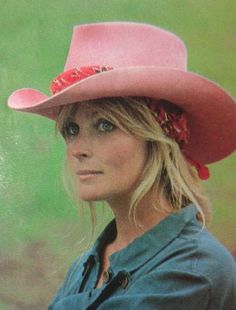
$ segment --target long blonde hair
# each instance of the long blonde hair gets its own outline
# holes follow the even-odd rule
[[[150,193],[152,198],[152,207],[158,211],[162,206],[162,201],[156,202],[156,197],[165,197],[174,210],[172,211],[177,211],[191,203],[195,204],[202,216],[203,225],[209,222],[211,214],[209,201],[194,170],[186,160],[177,143],[172,139],[166,136],[162,129],[154,117],[153,113],[148,106],[149,98],[131,97],[115,97],[113,98],[105,98],[93,100],[86,102],[96,108],[96,111],[123,131],[144,139],[147,143],[147,160],[139,183],[132,195],[129,212],[129,218],[136,223],[136,210],[140,201],[144,198],[147,193]],[[78,103],[62,106],[56,121],[56,130],[62,131],[63,127],[69,118],[73,118],[76,112],[79,107]],[[95,221],[95,217],[92,203],[90,205],[92,220],[94,226]],[[73,190],[75,195],[76,189]],[[70,187],[72,190],[72,183]]]

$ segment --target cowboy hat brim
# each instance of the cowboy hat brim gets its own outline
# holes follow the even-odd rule
[[[8,100],[8,106],[13,109],[20,111],[35,113],[45,116],[51,119],[55,119],[57,115],[59,106],[82,101],[107,97],[111,97],[144,96],[156,99],[164,99],[176,104],[186,112],[190,131],[190,139],[184,150],[187,155],[204,164],[212,163],[221,159],[232,153],[236,148],[236,104],[234,99],[225,90],[215,83],[197,74],[175,69],[169,69],[162,67],[142,66],[121,68],[99,73],[75,83],[56,94],[49,97],[42,93],[36,90],[27,88],[18,90],[12,93]]]

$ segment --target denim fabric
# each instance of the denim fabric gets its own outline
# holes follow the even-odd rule
[[[110,223],[98,239],[92,248],[81,257],[77,258],[70,268],[63,284],[54,297],[47,310],[74,310],[97,309],[101,310],[120,309],[128,309],[192,310],[236,310],[236,263],[229,253],[206,229],[202,229],[202,224],[196,219],[197,210],[192,204],[180,211],[169,216],[153,228],[142,235],[121,251],[115,253],[110,256],[109,281],[100,288],[95,288],[100,266],[100,255],[105,245],[113,240],[116,234],[115,220]],[[119,275],[123,276],[118,279]]]

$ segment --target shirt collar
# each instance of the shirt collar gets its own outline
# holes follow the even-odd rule
[[[195,206],[192,204],[176,212],[174,212],[152,228],[133,241],[125,248],[111,255],[110,260],[111,268],[115,273],[122,269],[125,269],[130,272],[136,269],[146,261],[159,252],[181,233],[187,223],[194,219],[197,211]],[[98,260],[101,253],[106,245],[115,239],[116,233],[116,227],[115,220],[112,220],[105,229],[96,242],[90,253]]]

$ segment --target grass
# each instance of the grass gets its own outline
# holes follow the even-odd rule
[[[72,28],[75,24],[120,20],[147,22],[161,26],[178,34],[187,44],[189,52],[189,69],[215,80],[236,96],[234,69],[236,65],[235,21],[236,2],[233,0],[217,1],[207,0],[168,0],[164,1],[146,0],[96,0],[62,0],[58,1],[16,0],[5,1],[0,0],[1,7],[0,16],[0,62],[0,96],[1,100],[0,111],[0,207],[1,252],[7,257],[15,256],[21,262],[23,249],[38,242],[43,242],[42,252],[48,257],[53,257],[55,271],[60,265],[64,271],[71,259],[78,252],[77,211],[66,196],[60,181],[60,173],[64,156],[64,147],[62,141],[54,136],[54,126],[51,121],[37,116],[9,111],[6,105],[8,95],[17,88],[28,87],[39,89],[49,95],[49,84],[53,77],[62,71],[71,38]],[[236,174],[236,159],[235,155],[219,163],[210,166],[212,176],[205,184],[212,200],[214,217],[210,229],[229,249],[234,245],[236,232],[236,196],[235,192]],[[13,304],[6,301],[0,309],[14,309]],[[8,289],[17,291],[14,282],[8,281]],[[25,300],[23,289],[14,300]],[[31,309],[26,300],[23,306],[16,309]],[[59,284],[50,282],[47,287],[54,288]],[[5,290],[5,297],[9,293]],[[64,253],[61,258],[59,253]],[[25,282],[25,288],[29,289]]]

